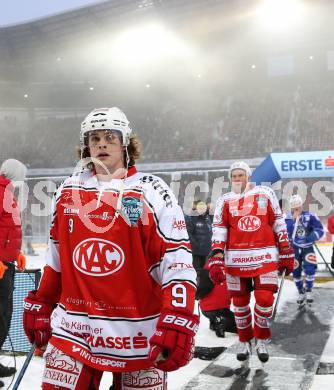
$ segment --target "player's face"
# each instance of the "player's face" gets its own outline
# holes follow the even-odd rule
[[[113,172],[117,169],[124,167],[123,160],[123,153],[124,149],[122,145],[120,133],[113,131],[98,130],[89,133],[88,142],[88,146],[90,153],[91,157],[97,159],[102,162],[105,166]],[[95,164],[95,169],[99,172],[99,164]]]
[[[301,215],[302,211],[302,207],[301,206],[299,207],[293,208],[292,207],[291,212],[294,218],[296,218],[296,217]]]
[[[201,215],[205,214],[207,210],[207,206],[206,203],[202,202],[199,202],[196,207],[196,209],[199,215]]]
[[[245,189],[248,182],[248,178],[245,171],[240,169],[236,169],[232,171],[231,176],[232,190],[235,192],[243,192]]]

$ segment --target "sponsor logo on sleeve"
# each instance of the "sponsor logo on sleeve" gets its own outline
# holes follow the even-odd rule
[[[145,176],[140,179],[141,184],[142,183],[151,183],[152,186],[154,190],[158,192],[162,197],[162,198],[165,203],[166,207],[172,207],[173,205],[172,199],[169,192],[166,188],[164,188],[160,181],[152,176]]]
[[[222,217],[221,213],[218,213],[214,215],[213,222],[214,224],[218,224],[222,222]]]
[[[168,266],[169,271],[170,270],[180,270],[189,269],[193,269],[193,265],[188,263],[179,262],[175,262]]]
[[[174,219],[172,227],[174,228],[172,229],[176,229],[181,231],[182,230],[186,230],[186,224],[184,220],[178,220]]]

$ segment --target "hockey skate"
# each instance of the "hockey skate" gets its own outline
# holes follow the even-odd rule
[[[225,336],[225,320],[223,316],[219,316],[219,315],[215,317],[214,322],[214,330],[216,334],[217,337],[224,338]]]
[[[244,362],[249,359],[250,356],[252,352],[251,351],[251,342],[249,341],[247,342],[240,342],[239,345],[237,353],[237,360],[243,362]]]
[[[307,305],[311,307],[313,303],[313,295],[311,290],[307,290],[306,293],[306,301]]]
[[[303,308],[305,306],[306,300],[305,291],[303,290],[299,292],[299,295],[297,300],[298,308]]]
[[[263,363],[266,363],[269,359],[269,355],[267,347],[268,341],[268,339],[264,340],[259,340],[258,338],[256,345],[256,349],[259,360]]]

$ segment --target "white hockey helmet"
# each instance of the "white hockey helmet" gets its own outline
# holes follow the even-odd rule
[[[301,196],[297,194],[293,195],[292,195],[289,201],[290,207],[292,209],[301,207],[303,204],[303,200]]]
[[[122,140],[123,146],[128,146],[130,142],[130,138],[132,131],[129,125],[129,122],[125,114],[117,107],[113,107],[109,108],[98,108],[89,113],[84,120],[81,125],[80,138],[80,142],[81,146],[84,146],[85,136],[87,136],[89,132],[96,130],[115,130],[121,132],[122,136]]]
[[[245,171],[247,177],[250,177],[252,173],[251,169],[248,164],[243,161],[236,161],[238,162],[234,162],[230,167],[229,172],[229,177],[231,180],[232,172],[233,170],[237,170],[238,169]]]

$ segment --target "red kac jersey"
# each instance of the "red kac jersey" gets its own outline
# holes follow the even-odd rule
[[[218,199],[215,211],[213,226],[212,250],[219,249],[225,252],[225,260],[226,272],[235,276],[239,276],[250,277],[269,272],[277,269],[278,255],[278,251],[276,246],[278,239],[286,237],[286,225],[280,209],[278,201],[274,191],[268,187],[262,186],[257,186],[252,189],[241,194],[232,192],[225,194]]]
[[[334,235],[334,214],[332,215],[328,218],[327,228],[330,234]]]
[[[57,191],[54,198],[52,228],[47,254],[47,265],[61,275],[61,297],[52,317],[53,334],[50,342],[67,354],[97,369],[109,371],[130,371],[148,368],[151,364],[148,359],[149,341],[155,330],[157,321],[162,308],[193,313],[196,284],[196,273],[193,269],[191,251],[182,211],[168,186],[158,177],[137,172],[132,166],[126,179],[115,179],[108,182],[99,182],[95,174],[89,170],[85,170],[66,179]],[[114,219],[116,208],[119,212],[118,218]],[[43,287],[48,284],[43,279]]]

